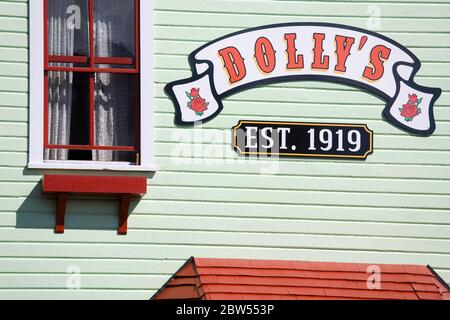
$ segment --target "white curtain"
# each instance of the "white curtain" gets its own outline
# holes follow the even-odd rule
[[[70,144],[70,132],[72,105],[72,96],[73,74],[66,72],[49,72],[48,112],[49,114],[48,123],[49,143],[53,145],[66,145]],[[74,52],[74,30],[67,27],[67,7],[71,5],[73,1],[69,0],[60,0],[56,1],[49,1],[48,28],[48,47],[49,55],[55,55],[72,56]],[[45,150],[45,158],[48,160],[68,160],[68,150]],[[66,63],[65,66],[70,66]]]
[[[108,73],[98,73],[95,77],[95,144],[101,146],[133,146],[133,130],[132,109],[133,103],[132,98],[133,78],[127,75],[114,74]],[[116,54],[118,45],[114,38],[121,32],[114,20],[112,16],[108,14],[107,10],[99,10],[96,14],[95,29],[95,37],[96,41],[95,46],[97,55],[101,57],[110,57]],[[125,153],[113,151],[93,151],[93,161],[128,161],[130,156]],[[103,68],[113,67],[111,65],[99,65]]]

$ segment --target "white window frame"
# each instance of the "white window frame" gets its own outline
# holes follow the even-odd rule
[[[141,88],[140,92],[141,102],[140,110],[141,114],[141,136],[140,165],[115,162],[73,161],[44,161],[44,56],[44,30],[44,7],[43,0],[29,1],[29,32],[30,36],[29,45],[29,69],[30,73],[29,86],[30,121],[29,126],[29,157],[28,168],[33,169],[91,170],[134,171],[157,171],[154,159],[154,81],[153,75],[154,65],[153,36],[153,0],[140,0],[140,56],[141,62],[140,66]]]

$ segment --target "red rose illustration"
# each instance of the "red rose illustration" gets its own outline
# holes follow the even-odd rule
[[[198,116],[202,116],[204,112],[209,109],[207,108],[210,102],[206,102],[206,100],[201,97],[199,93],[201,89],[197,88],[193,88],[189,91],[191,92],[186,92],[187,97],[189,98],[189,102],[187,103],[187,107],[194,111]]]
[[[418,98],[416,94],[408,94],[409,101],[405,104],[403,104],[403,107],[399,109],[400,111],[400,115],[404,117],[405,121],[409,122],[413,121],[413,119],[421,113],[421,108],[418,107],[421,103],[423,98]]]
[[[419,114],[419,111],[416,106],[408,103],[403,105],[403,108],[400,115],[406,118],[413,118]]]
[[[192,88],[190,92],[190,94],[191,98],[195,98],[199,97],[199,93],[200,89],[199,88],[195,89],[197,88]]]
[[[409,103],[416,105],[418,102],[419,101],[418,98],[416,94],[411,94],[413,95],[408,95],[409,99]]]
[[[197,113],[202,113],[207,110],[206,100],[200,97],[192,100],[191,109],[195,111]]]

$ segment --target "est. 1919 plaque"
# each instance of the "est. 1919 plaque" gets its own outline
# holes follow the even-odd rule
[[[364,124],[344,124],[322,123],[284,122],[276,122],[248,121],[242,120],[234,128],[234,147],[238,154],[243,155],[293,157],[308,157],[352,159],[366,159],[373,151],[373,132]]]

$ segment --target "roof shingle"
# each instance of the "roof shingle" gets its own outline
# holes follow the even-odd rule
[[[419,299],[450,300],[450,295],[448,287],[430,267],[414,265],[394,265],[382,264],[376,265],[380,271],[380,282],[376,289],[369,288],[368,279],[373,274],[367,271],[370,264],[268,260],[230,259],[217,259],[191,258],[184,265],[151,299],[193,299],[216,300],[256,300],[321,299],[377,299],[414,300]]]

